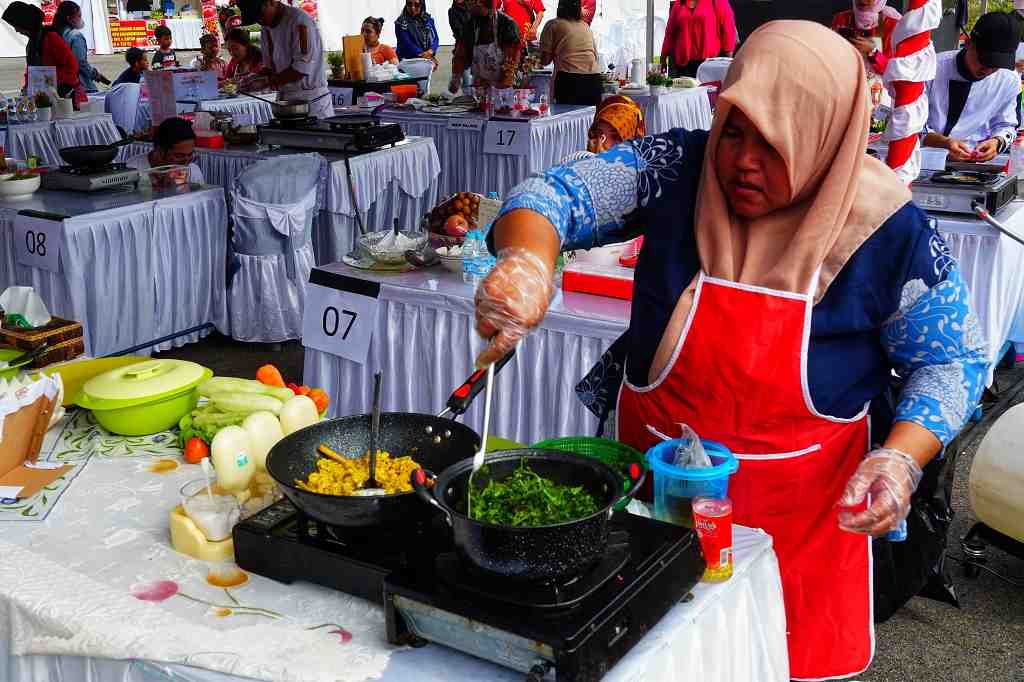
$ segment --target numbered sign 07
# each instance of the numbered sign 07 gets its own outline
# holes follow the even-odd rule
[[[491,154],[522,156],[528,156],[530,149],[530,137],[531,127],[529,122],[519,122],[489,121],[486,127],[484,145],[484,153]]]
[[[60,256],[64,233],[63,221],[47,219],[23,215],[17,215],[14,220],[14,245],[17,263],[21,265],[45,270],[55,273],[60,273]]]
[[[378,304],[377,298],[311,283],[307,285],[303,324],[303,345],[362,364],[365,363],[377,318]]]

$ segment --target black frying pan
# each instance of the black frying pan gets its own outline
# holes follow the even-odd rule
[[[120,147],[130,144],[132,140],[126,138],[112,144],[104,145],[93,145],[77,146],[60,148],[59,153],[62,159],[69,165],[75,168],[95,168],[104,166],[113,162],[117,155]]]
[[[359,458],[369,450],[371,415],[358,415],[324,421],[286,436],[271,449],[266,460],[267,471],[281,486],[286,497],[299,509],[311,517],[327,524],[346,527],[397,526],[423,516],[426,511],[414,492],[374,496],[338,496],[309,492],[296,487],[295,481],[307,479],[321,457],[317,450],[320,444],[325,444],[344,457]],[[394,456],[410,456],[423,467],[441,472],[461,460],[474,457],[480,443],[480,436],[473,430],[453,419],[464,413],[478,393],[484,388],[485,370],[478,370],[452,394],[444,411],[438,416],[409,413],[382,413],[378,447]],[[513,357],[511,353],[494,365],[496,373]]]

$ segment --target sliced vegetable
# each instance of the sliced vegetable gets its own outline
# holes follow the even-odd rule
[[[209,396],[210,401],[218,408],[226,412],[236,412],[246,414],[261,411],[271,412],[276,415],[280,413],[284,404],[276,398],[266,395],[243,393],[214,393]]]
[[[313,400],[319,414],[323,414],[327,409],[329,405],[329,398],[325,391],[319,388],[309,390],[308,397]]]
[[[306,396],[295,396],[285,404],[280,413],[280,421],[283,432],[287,435],[306,427],[315,424],[319,421],[319,413],[313,400]]]
[[[246,431],[249,436],[252,449],[252,455],[257,471],[266,471],[265,463],[267,455],[272,447],[284,437],[280,421],[275,415],[269,412],[256,412],[249,415],[242,424],[242,428]]]
[[[188,441],[184,449],[183,455],[186,462],[193,464],[197,464],[203,459],[209,456],[210,452],[208,445],[201,439],[197,437],[191,437]]]
[[[264,384],[272,386],[285,387],[285,382],[279,370],[273,365],[268,364],[261,367],[257,370],[256,377],[258,381]]]
[[[267,395],[271,395],[284,402],[294,396],[294,392],[286,388],[266,385],[258,381],[227,377],[214,377],[199,385],[200,395],[208,397],[214,393],[249,393]]]

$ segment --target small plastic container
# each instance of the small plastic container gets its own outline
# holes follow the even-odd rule
[[[232,536],[232,529],[241,517],[241,508],[239,502],[233,495],[217,493],[207,493],[208,483],[206,479],[195,479],[185,484],[180,491],[182,509],[209,542],[217,542],[225,540]]]
[[[712,467],[696,469],[683,469],[670,464],[680,443],[680,438],[662,442],[648,450],[646,457],[654,479],[654,497],[655,517],[662,521],[693,528],[692,499],[699,497],[723,498],[727,496],[729,477],[738,470],[739,463],[730,450],[720,443],[702,439],[702,445],[713,463]]]

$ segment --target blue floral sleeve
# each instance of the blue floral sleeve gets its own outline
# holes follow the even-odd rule
[[[899,310],[883,325],[882,342],[895,370],[906,380],[896,408],[895,420],[915,423],[930,430],[945,446],[959,433],[979,403],[988,375],[986,345],[975,314],[970,308],[968,290],[955,260],[950,255],[943,239],[934,231],[921,250],[927,250],[926,257],[908,277],[903,287]]]
[[[513,189],[504,202],[501,215],[517,209],[527,209],[537,212],[549,220],[559,233],[563,250],[584,249],[620,241],[634,235],[626,234],[626,216],[650,201],[661,197],[661,180],[675,177],[678,172],[677,164],[684,163],[683,147],[679,139],[671,133],[628,141],[599,155],[552,168],[539,176],[531,177]]]

